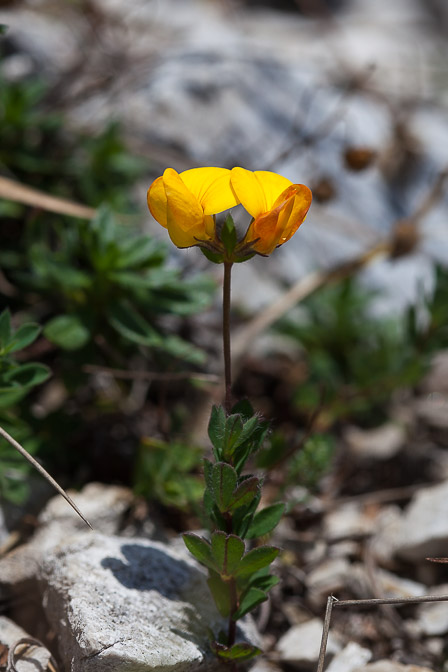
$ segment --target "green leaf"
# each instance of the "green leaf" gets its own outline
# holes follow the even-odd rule
[[[5,352],[10,353],[23,349],[35,341],[41,331],[41,327],[37,324],[31,323],[23,325],[15,332],[4,350]]]
[[[243,430],[243,422],[240,415],[230,415],[226,420],[225,431],[225,435],[223,449],[223,458],[230,461],[233,455],[235,446],[238,444],[238,440]]]
[[[24,387],[31,387],[39,384],[45,381],[50,376],[51,372],[47,366],[37,363],[28,363],[16,367],[6,372],[3,377],[5,382]]]
[[[228,505],[228,510],[232,511],[243,506],[246,506],[252,502],[259,492],[260,482],[258,478],[253,476],[244,480],[236,489],[233,493]]]
[[[232,661],[237,661],[241,662],[249,660],[261,654],[263,652],[257,647],[247,643],[239,643],[235,644],[230,648],[217,642],[211,642],[210,646],[214,654],[219,658]]]
[[[240,602],[240,606],[233,616],[233,620],[237,620],[243,617],[247,613],[253,610],[257,606],[261,603],[267,600],[267,596],[264,591],[256,587],[250,587],[244,594]]]
[[[241,560],[237,573],[237,577],[240,578],[247,577],[260,569],[270,565],[277,556],[279,552],[278,548],[270,546],[261,546],[248,552]]]
[[[212,408],[211,415],[208,427],[208,434],[211,442],[215,450],[215,456],[217,460],[219,460],[223,448],[223,444],[225,436],[226,418],[225,412],[222,406],[213,406]]]
[[[209,588],[219,612],[222,617],[226,618],[229,616],[231,607],[231,598],[228,583],[222,580],[219,574],[211,570],[210,571],[210,575],[207,581]]]
[[[210,543],[203,538],[191,533],[182,534],[185,545],[193,556],[202,564],[215,571],[216,571],[216,566],[213,557]]]
[[[260,422],[258,417],[255,416],[250,419],[244,423],[242,430],[235,444],[235,448],[241,445],[252,436],[252,435],[258,428]]]
[[[227,511],[233,498],[232,496],[237,484],[237,473],[231,466],[223,462],[219,462],[213,466],[212,477],[212,490],[216,504],[221,512]]]
[[[235,247],[237,243],[237,235],[235,225],[232,216],[228,214],[222,227],[220,235],[221,242],[222,242],[227,253],[228,257],[231,257],[234,251]]]
[[[257,538],[269,533],[274,529],[280,520],[284,512],[285,507],[284,503],[277,503],[263,509],[255,514],[246,536],[249,539]]]
[[[124,301],[119,303],[115,303],[109,310],[109,320],[111,325],[123,336],[133,342],[151,347],[160,345],[162,340],[160,335],[156,331],[129,303]]]
[[[238,567],[245,550],[245,544],[237,535],[227,535],[225,532],[217,531],[212,534],[211,543],[212,554],[215,561],[216,567],[219,573],[224,578],[233,576]]]
[[[116,265],[116,269],[134,268],[143,266],[147,267],[149,262],[161,263],[164,259],[165,253],[165,248],[161,246],[160,242],[147,236],[140,236],[135,238],[126,239],[121,242],[118,259]]]
[[[267,574],[266,575],[251,577],[249,584],[250,586],[258,588],[263,591],[267,593],[270,589],[279,583],[280,579],[277,575]]]
[[[213,466],[214,466],[212,462],[206,458],[203,459],[204,473],[204,478],[206,485],[206,487],[212,489],[213,485],[212,475],[213,473]]]
[[[9,309],[4,309],[0,315],[0,350],[3,350],[5,346],[9,343],[11,335],[11,317]]]
[[[89,331],[77,316],[73,315],[61,315],[54,318],[47,323],[44,329],[44,335],[48,340],[64,350],[72,351],[82,348],[89,340],[91,335]]]

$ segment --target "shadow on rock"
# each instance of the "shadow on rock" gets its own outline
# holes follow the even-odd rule
[[[109,569],[120,583],[128,589],[143,591],[155,590],[168,599],[178,599],[182,596],[185,586],[200,575],[199,571],[184,561],[173,557],[161,549],[137,544],[128,543],[122,545],[120,549],[125,560],[113,557],[106,557],[100,563],[105,569]]]

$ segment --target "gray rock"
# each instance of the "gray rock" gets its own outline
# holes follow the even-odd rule
[[[71,536],[83,532],[88,533],[88,528],[76,513],[61,496],[56,496],[49,501],[39,517],[39,526],[35,534],[27,544],[19,547],[4,557],[0,559],[0,587],[17,587],[20,583],[33,579],[36,575],[41,560],[49,551],[62,543],[66,543]],[[73,500],[92,525],[94,529],[106,534],[115,534],[119,532],[124,514],[129,508],[133,500],[133,494],[128,488],[92,483],[85,486],[81,492],[67,491]]]
[[[381,660],[374,663],[369,664],[363,667],[360,667],[352,672],[434,672],[428,668],[414,665],[405,665],[395,661],[385,660]]]
[[[448,429],[448,394],[434,393],[427,397],[419,400],[416,404],[416,409],[418,417],[429,426],[439,430],[444,430]]]
[[[317,661],[320,649],[323,629],[323,621],[317,617],[305,623],[293,626],[279,641],[277,645],[277,650],[280,656],[280,660],[286,662],[299,666],[312,668]],[[332,633],[330,633],[326,651],[326,657],[330,658],[339,651],[341,650],[341,645],[337,637]]]
[[[352,426],[347,428],[344,437],[351,451],[355,456],[363,458],[369,458],[377,460],[384,460],[394,456],[403,448],[406,438],[406,433],[404,428],[400,425],[393,423],[387,423],[382,426],[367,430]]]
[[[371,659],[372,655],[371,651],[362,647],[355,642],[349,642],[333,659],[325,672],[351,672],[360,666],[366,664]]]
[[[396,551],[399,556],[411,561],[418,561],[430,556],[445,556],[448,543],[448,482],[443,482],[442,484],[420,490],[413,498],[404,513],[402,526],[400,532]]]
[[[219,670],[218,664],[207,652],[207,627],[215,632],[224,626],[210,598],[204,575],[186,553],[176,552],[159,543],[141,539],[131,539],[93,534],[83,535],[76,541],[50,553],[40,569],[40,583],[45,611],[50,624],[58,634],[60,652],[72,672],[120,672],[131,669],[141,672],[192,672],[196,670]]]
[[[391,565],[395,554],[400,545],[400,539],[404,516],[400,508],[394,505],[384,506],[379,513],[376,520],[375,532],[370,542],[370,547],[372,552],[378,563],[387,566]]]
[[[440,393],[448,396],[448,350],[445,349],[438,352],[432,359],[429,371],[424,378],[421,384],[422,391],[427,394]]]
[[[351,502],[342,505],[335,510],[327,514],[324,521],[325,533],[324,535],[327,540],[333,540],[348,537],[355,537],[367,535],[373,532],[375,525],[375,519],[365,514],[361,506],[355,502]]]
[[[17,647],[17,655],[15,665],[17,672],[44,672],[47,668],[48,663],[51,657],[50,652],[43,646],[32,646],[25,649],[22,647]],[[24,638],[29,638],[29,634],[8,618],[4,616],[0,616],[0,644],[7,646],[10,650],[20,640]]]
[[[422,596],[427,592],[425,586],[421,583],[411,580],[402,578],[390,572],[380,568],[377,568],[374,573],[375,583],[381,595],[386,598],[399,598],[418,597]],[[353,564],[349,576],[349,585],[354,591],[356,596],[360,598],[372,597],[372,585],[367,571],[365,565],[361,564]]]
[[[309,591],[309,596],[314,606],[319,606],[326,602],[328,596],[336,592],[347,585],[350,575],[350,563],[344,558],[330,558],[319,565],[306,576],[306,584]]]
[[[418,624],[423,634],[427,636],[435,636],[444,634],[448,632],[448,601],[446,602],[437,602],[427,603],[420,605],[417,612],[418,616]],[[448,595],[448,584],[444,584],[428,590],[428,594],[433,595]]]

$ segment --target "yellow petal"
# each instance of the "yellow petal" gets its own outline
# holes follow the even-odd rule
[[[238,200],[249,213],[252,217],[256,218],[268,209],[263,188],[256,176],[253,172],[239,167],[234,167],[231,172],[231,185]]]
[[[217,214],[234,206],[238,203],[230,184],[230,172],[228,169],[216,167],[204,167],[187,170],[181,173],[180,177],[191,192],[199,201],[203,209],[205,215]]]
[[[202,209],[197,199],[186,186],[176,171],[170,168],[165,170],[163,177],[163,182],[167,200],[167,226],[170,237],[174,244],[179,247],[189,247],[197,244],[197,238],[204,239],[206,236],[204,220]]]
[[[163,177],[158,177],[151,185],[147,193],[147,201],[149,210],[156,221],[164,227],[167,228],[167,199],[163,182]]]
[[[265,211],[272,209],[279,195],[292,185],[292,182],[286,178],[276,173],[268,171],[255,171],[254,174],[264,193],[266,205]]]

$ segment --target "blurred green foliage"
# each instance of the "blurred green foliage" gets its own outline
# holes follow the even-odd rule
[[[25,354],[21,352],[34,342],[42,329],[36,323],[25,323],[16,329],[12,328],[10,311],[6,309],[0,313],[0,423],[5,430],[16,438],[20,442],[24,443],[28,452],[34,452],[37,447],[37,442],[30,434],[27,424],[12,412],[12,407],[29,393],[36,386],[44,382],[50,375],[49,368],[39,363],[16,361],[19,356]],[[4,439],[0,437],[0,496],[16,503],[20,502],[28,494],[27,477],[31,466]]]
[[[141,442],[135,467],[135,492],[156,501],[161,502],[164,506],[173,507],[183,510],[197,508],[204,491],[203,477],[200,473],[202,466],[203,449],[190,444],[186,445],[177,441],[167,442],[148,437],[144,437]]]
[[[184,318],[197,313],[210,305],[215,283],[203,276],[188,278],[171,266],[166,246],[141,231],[137,215],[114,215],[117,211],[130,213],[137,210],[134,195],[136,180],[143,176],[144,163],[128,151],[119,125],[111,122],[96,134],[74,128],[63,109],[54,104],[56,91],[37,78],[9,81],[0,77],[0,174],[56,196],[69,198],[98,209],[96,217],[90,222],[49,213],[8,200],[0,201],[2,224],[2,244],[0,248],[0,311],[6,308],[34,323],[20,327],[8,342],[6,311],[0,324],[0,339],[5,341],[0,352],[0,422],[18,441],[25,441],[25,448],[43,458],[48,469],[71,485],[80,484],[90,469],[82,464],[96,448],[67,451],[66,443],[77,431],[82,437],[84,425],[94,432],[96,424],[104,428],[104,415],[114,415],[114,423],[127,425],[123,407],[134,381],[111,382],[115,394],[105,398],[83,366],[87,363],[98,367],[128,369],[135,365],[157,372],[189,371],[205,362],[205,353],[190,341]],[[27,468],[21,457],[2,445],[0,456],[2,494],[18,501],[26,490],[7,486],[15,473],[22,484]],[[56,408],[33,411],[48,388],[36,386],[49,376],[49,366],[54,375],[50,383],[62,400]],[[14,349],[35,338],[34,350],[42,363],[32,364],[14,360]],[[137,430],[133,437],[135,455],[140,441]],[[167,475],[166,491],[173,490]]]
[[[143,161],[129,153],[123,139],[119,124],[111,122],[100,132],[96,134],[71,130],[64,113],[55,109],[49,88],[42,80],[33,78],[13,82],[3,79],[0,74],[0,132],[2,139],[0,146],[0,172],[26,184],[61,197],[75,199],[95,207],[106,201],[113,209],[126,211],[133,208],[132,190],[138,177],[142,175],[144,167]],[[0,206],[0,215],[23,217],[24,208],[4,201]]]
[[[439,267],[436,272],[435,292],[431,297],[421,298],[419,309],[412,305],[403,316],[382,318],[372,315],[371,306],[375,295],[360,288],[356,278],[350,278],[323,289],[303,302],[304,314],[297,319],[287,318],[277,324],[276,329],[301,345],[308,375],[295,391],[294,401],[298,408],[310,413],[320,405],[329,425],[336,419],[347,419],[374,424],[381,421],[394,390],[416,385],[427,369],[432,353],[448,344],[448,272]]]

